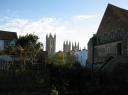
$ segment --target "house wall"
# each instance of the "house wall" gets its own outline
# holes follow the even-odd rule
[[[87,57],[87,51],[88,50],[84,49],[83,50],[75,52],[76,61],[77,61],[82,65],[80,66],[85,66],[86,65]]]
[[[91,38],[88,43],[88,62],[89,64],[93,64],[93,43],[92,38]]]
[[[94,46],[94,63],[100,62],[104,62],[104,60],[111,56],[117,56],[118,53],[117,46],[119,43],[122,43],[122,41],[116,41],[118,42],[114,42],[101,45]]]
[[[128,33],[127,33],[123,40],[122,46],[123,48],[123,52],[122,52],[124,56],[128,56]]]
[[[0,51],[4,50],[4,40],[0,40]]]

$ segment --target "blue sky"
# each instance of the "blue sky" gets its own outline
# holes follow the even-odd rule
[[[93,2],[93,0],[90,3],[90,0],[1,0],[0,7],[0,11],[1,9],[2,14],[11,15],[6,13],[13,10],[13,14],[10,14],[15,16],[15,14],[18,16],[29,18],[35,18],[45,16],[59,16],[63,17],[70,16],[75,14],[79,14],[83,13],[82,14],[86,12],[88,14],[92,13],[96,13],[98,12],[95,6],[97,4],[99,4],[101,6],[102,6],[99,1],[99,3],[98,2],[97,0],[97,2]]]
[[[128,9],[128,0],[0,0],[0,30],[3,30],[14,31],[18,33],[18,35],[24,35],[27,33],[34,33],[40,37],[40,42],[41,40],[44,44],[44,48],[45,46],[45,36],[46,34],[51,32],[53,34],[55,33],[57,36],[57,49],[55,50],[62,50],[63,46],[63,42],[64,40],[68,40],[74,42],[76,42],[75,41],[80,43],[81,48],[87,47],[87,43],[89,39],[97,30],[101,21],[101,19],[103,15],[108,3],[118,6],[122,8]]]

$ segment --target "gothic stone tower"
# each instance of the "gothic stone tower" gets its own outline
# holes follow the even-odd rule
[[[66,52],[70,52],[71,48],[71,42],[66,41],[66,43],[64,40],[63,47],[63,51]]]
[[[48,57],[52,57],[55,53],[56,43],[56,35],[52,36],[50,32],[49,37],[47,34],[46,37],[46,50],[48,53]]]
[[[72,42],[72,51],[79,51],[79,42],[77,45],[75,41],[75,46]]]

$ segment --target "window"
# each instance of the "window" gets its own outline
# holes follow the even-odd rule
[[[9,45],[10,41],[9,40],[5,40],[4,43],[4,47],[7,47]]]

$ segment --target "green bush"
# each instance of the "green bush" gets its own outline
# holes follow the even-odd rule
[[[52,89],[52,90],[50,95],[58,95],[58,92],[55,87]]]

